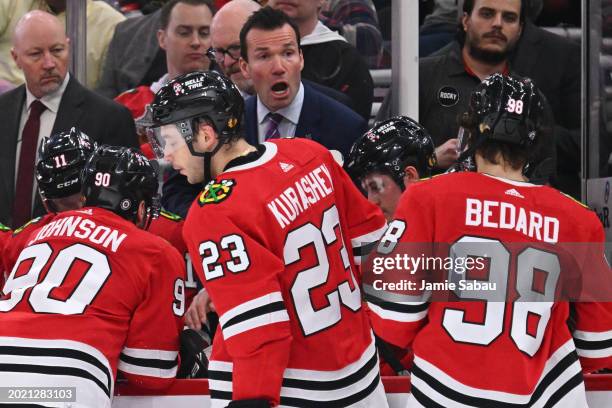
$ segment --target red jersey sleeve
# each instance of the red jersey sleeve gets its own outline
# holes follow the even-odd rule
[[[275,404],[279,403],[283,374],[289,359],[291,338],[288,314],[282,294],[278,276],[284,269],[284,263],[255,239],[244,233],[229,217],[208,208],[190,216],[184,228],[184,237],[197,272],[209,293],[217,311],[225,345],[232,360],[233,400],[264,398]],[[202,232],[202,225],[206,226],[205,237]]]
[[[612,368],[612,302],[574,302],[573,306],[575,311],[575,329],[573,333],[574,341],[584,373],[592,372],[604,368]],[[612,299],[612,293],[609,288],[609,282],[612,282],[612,273],[610,273],[610,266],[604,255],[604,245],[605,237],[603,229],[599,221],[593,216],[595,221],[592,234],[588,244],[588,254],[584,263],[585,267],[582,274],[594,274],[597,280],[594,284],[605,285],[605,293],[598,294],[600,299],[607,295],[603,300]]]
[[[333,177],[335,190],[339,191],[338,198],[338,205],[345,217],[344,225],[346,225],[348,230],[347,232],[353,251],[353,256],[355,265],[359,266],[363,258],[368,255],[373,246],[381,237],[387,226],[385,218],[382,212],[378,206],[368,201],[358,189],[345,171],[332,159],[330,165],[333,169],[334,173]]]
[[[159,255],[152,263],[153,272],[147,282],[147,286],[142,301],[134,313],[130,325],[125,344],[120,356],[118,369],[124,373],[128,380],[142,387],[149,388],[164,388],[172,383],[176,375],[178,364],[179,333],[183,325],[183,316],[185,309],[185,287],[184,283],[185,269],[183,258],[176,250],[169,245],[160,248]]]
[[[387,290],[376,284],[372,284],[376,277],[370,277],[364,286],[370,319],[375,333],[382,339],[403,349],[410,346],[414,338],[426,321],[428,305],[421,292],[415,291],[397,291]],[[404,192],[397,207],[394,220],[390,222],[388,227],[376,249],[371,254],[367,264],[372,266],[376,260],[372,258],[387,259],[397,256],[412,255],[416,257],[426,255],[423,250],[422,243],[433,242],[433,234],[434,216],[432,206],[428,204],[427,195],[422,192],[417,185],[412,185]],[[394,267],[386,269],[379,275],[382,282],[402,277]],[[425,271],[416,271],[409,280],[416,282],[424,278]]]

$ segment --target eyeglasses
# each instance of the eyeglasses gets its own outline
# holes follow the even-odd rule
[[[230,45],[227,49],[221,48],[214,48],[212,47],[207,50],[207,56],[211,59],[217,62],[221,62],[224,60],[225,54],[229,55],[234,61],[238,61],[240,57],[240,45]]]

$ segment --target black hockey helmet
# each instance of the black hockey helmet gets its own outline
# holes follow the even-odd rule
[[[476,134],[467,138],[469,150],[473,153],[483,141],[488,139],[529,148],[535,144],[538,135],[537,130],[545,118],[545,98],[529,78],[522,78],[498,74],[494,74],[484,79],[473,91],[467,112],[475,119]]]
[[[421,176],[428,175],[436,162],[433,141],[426,129],[417,122],[406,116],[397,116],[378,123],[355,142],[351,148],[346,165],[347,172],[355,179],[360,179],[375,170],[389,174],[403,190],[405,186],[403,181],[406,166],[411,165],[415,167]]]
[[[85,197],[85,206],[93,206],[107,209],[136,224],[138,207],[141,201],[145,201],[146,211],[145,227],[150,220],[157,217],[159,212],[158,176],[156,170],[145,156],[133,148],[103,145],[96,149],[83,169],[82,178],[82,193]]]
[[[213,125],[220,139],[220,145],[239,135],[244,109],[244,102],[240,93],[230,79],[215,71],[197,71],[178,76],[166,84],[159,90],[150,106],[149,118],[151,125],[148,133],[149,139],[157,158],[164,158],[164,149],[175,149],[181,146],[184,140],[193,155],[204,155],[194,151],[192,145],[194,133],[194,119],[205,119]],[[165,125],[174,125],[175,129],[168,129]]]
[[[43,138],[39,147],[39,159],[36,166],[36,176],[39,192],[43,200],[67,197],[80,192],[81,188],[80,175],[84,166],[96,147],[96,143],[76,127],[72,127],[69,131],[64,131],[53,134],[47,138]]]

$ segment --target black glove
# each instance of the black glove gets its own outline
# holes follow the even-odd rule
[[[208,359],[204,350],[210,346],[210,334],[207,327],[203,325],[203,329],[198,331],[191,329],[186,329],[181,332],[180,337],[180,355],[181,363],[177,374],[177,378],[207,378]]]
[[[270,408],[271,404],[267,400],[263,399],[247,399],[245,400],[239,400],[231,401],[229,405],[225,408]]]

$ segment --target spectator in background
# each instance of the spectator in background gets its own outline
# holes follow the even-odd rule
[[[300,34],[296,25],[281,11],[266,7],[250,16],[240,33],[241,55],[240,65],[244,77],[252,81],[258,96],[246,99],[245,113],[246,121],[246,140],[253,145],[272,139],[282,137],[303,137],[315,140],[329,149],[334,149],[346,155],[355,139],[365,132],[367,124],[363,118],[344,106],[301,82],[300,72],[305,64],[300,47]]]
[[[118,24],[109,45],[107,56],[102,72],[100,82],[96,91],[107,97],[112,98],[127,90],[143,85],[150,85],[167,72],[165,52],[158,46],[157,33],[160,28],[161,8],[140,17],[131,18]],[[164,2],[168,0],[158,0]]]
[[[240,69],[239,61],[240,57],[240,30],[250,15],[261,8],[259,4],[252,0],[232,0],[220,9],[216,14],[213,19],[211,27],[211,42],[214,58],[223,73],[232,80],[237,87],[243,97],[246,97],[255,94],[255,90],[253,86],[252,81],[245,78]]]
[[[205,56],[210,44],[210,27],[215,10],[212,0],[170,0],[165,4],[160,13],[160,28],[157,32],[157,38],[160,48],[166,51],[167,73],[150,86],[143,86],[124,92],[115,99],[128,107],[136,120],[142,119],[145,113],[146,106],[153,101],[155,93],[170,80],[180,75],[195,71],[209,70],[210,60]],[[199,190],[198,186],[193,186],[188,184],[185,177],[172,170],[163,185],[162,204],[165,209],[184,217],[191,202]],[[144,135],[141,131],[141,137],[142,149],[149,158],[154,157]]]
[[[0,79],[5,79],[17,85],[24,83],[24,76],[15,64],[10,55],[13,34],[19,19],[28,12],[34,10],[41,10],[56,15],[65,26],[66,16],[66,0],[0,0]],[[86,86],[94,90],[99,81],[109,45],[116,25],[126,19],[123,15],[103,1],[86,0],[87,38],[86,50],[87,77]]]
[[[129,108],[134,119],[138,120],[143,116],[146,107],[153,99],[155,94],[165,83],[179,75],[193,71],[208,70],[211,63],[205,54],[210,46],[210,27],[215,10],[212,0],[169,0],[160,11],[160,27],[156,33],[157,40],[159,47],[165,51],[167,73],[149,86],[143,85],[124,92],[114,99]],[[146,139],[141,142],[146,143]]]
[[[380,67],[382,55],[382,35],[378,24],[378,20],[376,10],[371,0],[325,0],[319,14],[319,18],[328,28],[341,34],[350,44],[356,48],[365,59],[370,69],[375,69]]]
[[[472,90],[487,76],[494,73],[502,73],[507,74],[515,71],[510,59],[519,40],[524,24],[526,3],[516,0],[466,0],[464,4],[464,15],[460,24],[459,38],[432,56],[420,59],[419,102],[420,122],[430,133],[436,146],[436,156],[440,172],[457,161],[459,148],[457,136],[459,132],[458,117],[466,110]],[[539,182],[546,182],[555,172],[555,145],[548,145],[543,160],[536,166],[530,166],[531,176]],[[382,118],[390,114],[389,103],[391,99],[388,94],[377,118]]]
[[[5,181],[0,186],[0,222],[17,226],[37,215],[43,214],[44,210],[38,198],[32,207],[36,187],[33,176],[37,145],[42,137],[77,126],[98,143],[128,146],[137,146],[134,123],[127,109],[85,88],[67,73],[70,40],[66,36],[62,21],[45,11],[35,10],[24,15],[15,26],[11,53],[15,63],[24,73],[26,84],[0,95],[0,137],[3,148],[0,154],[0,173]]]
[[[465,32],[465,42],[455,41],[434,56],[421,59],[420,64],[419,110],[420,122],[430,133],[435,143],[438,166],[444,170],[454,163],[458,156],[458,127],[457,118],[459,114],[465,111],[472,90],[484,78],[490,74],[498,72],[509,73],[508,57],[520,37],[524,15],[521,11],[521,0],[500,1],[496,0],[468,0],[465,4],[468,10],[461,21],[461,32]],[[392,98],[388,95],[376,119],[382,119],[391,115],[388,104]]]
[[[302,73],[304,78],[340,91],[346,94],[352,99],[355,109],[366,121],[370,117],[373,95],[373,82],[366,62],[354,47],[347,43],[344,37],[326,27],[318,18],[322,0],[270,0],[267,5],[281,10],[286,13],[298,27],[301,38],[301,46],[304,59],[304,67]]]
[[[433,12],[425,17],[424,21],[419,30],[419,56],[424,57],[429,55],[451,42],[454,38],[457,28],[458,17],[457,0],[435,0]]]

